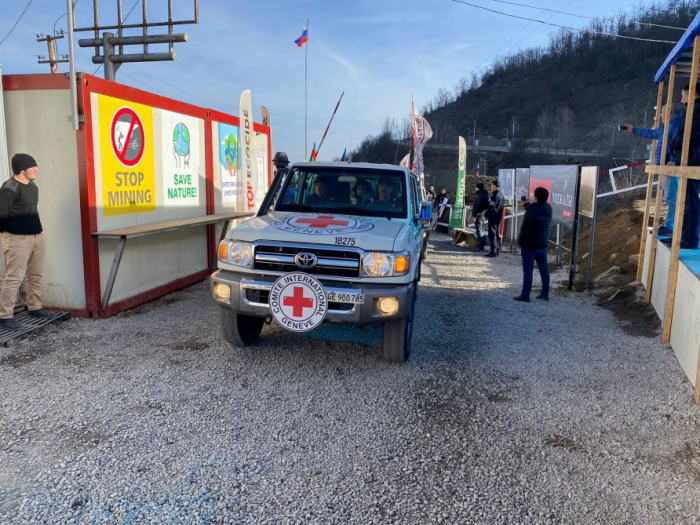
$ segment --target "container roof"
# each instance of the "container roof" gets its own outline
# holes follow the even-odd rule
[[[692,63],[692,50],[695,37],[700,35],[700,11],[698,13],[686,31],[668,56],[655,76],[655,83],[660,83],[670,71],[671,67],[676,64],[676,74],[682,76],[690,76]]]

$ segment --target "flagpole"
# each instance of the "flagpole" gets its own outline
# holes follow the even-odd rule
[[[336,113],[344,95],[344,91],[343,91],[337,103],[330,120],[328,125],[324,133],[321,141],[317,150],[316,149],[317,156],[320,151],[322,145],[325,139],[333,120]]]
[[[305,47],[305,144],[304,159],[306,159],[306,155],[308,150],[307,144],[308,130],[308,46],[309,48],[308,38],[309,34],[308,29],[309,21],[307,18],[307,41]]]

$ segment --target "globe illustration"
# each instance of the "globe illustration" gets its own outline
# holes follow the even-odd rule
[[[176,153],[180,156],[189,156],[191,147],[190,142],[190,134],[188,128],[182,123],[178,123],[175,128],[173,134],[173,142]]]

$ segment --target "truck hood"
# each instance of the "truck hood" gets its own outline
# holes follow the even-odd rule
[[[230,231],[226,238],[248,242],[262,241],[271,243],[280,242],[304,244],[341,245],[350,246],[368,251],[392,251],[398,235],[406,225],[405,220],[346,215],[287,212],[275,212],[249,220]]]

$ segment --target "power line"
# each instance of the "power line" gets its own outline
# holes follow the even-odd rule
[[[569,16],[592,20],[600,20],[600,17],[593,17],[564,12],[562,11],[556,11],[551,9],[538,7],[525,4],[512,2],[504,0],[491,0],[500,3],[522,7],[544,11],[548,11]],[[646,26],[655,27],[685,31],[686,29],[673,26],[669,26],[663,25],[658,24],[635,21],[637,24]]]
[[[0,40],[0,45],[8,38],[20,21],[24,15],[31,4],[33,0],[29,0],[29,1],[22,12],[17,20],[2,40]]]
[[[602,32],[589,29],[582,29],[565,26],[511,14],[470,3],[463,0],[451,0],[454,2],[463,4],[471,7],[514,18],[536,22],[541,24],[548,25],[572,31],[587,32],[604,36],[609,36],[617,38],[648,42],[676,44],[678,42],[672,41],[650,39],[621,35],[613,33]]]
[[[56,30],[56,26],[59,20],[64,17],[67,16],[67,13],[65,13],[58,17],[54,24],[53,29],[53,34],[55,35]],[[78,0],[75,0],[73,3],[73,10],[75,10],[75,8],[78,2]],[[69,21],[69,23],[72,23],[72,21]]]

